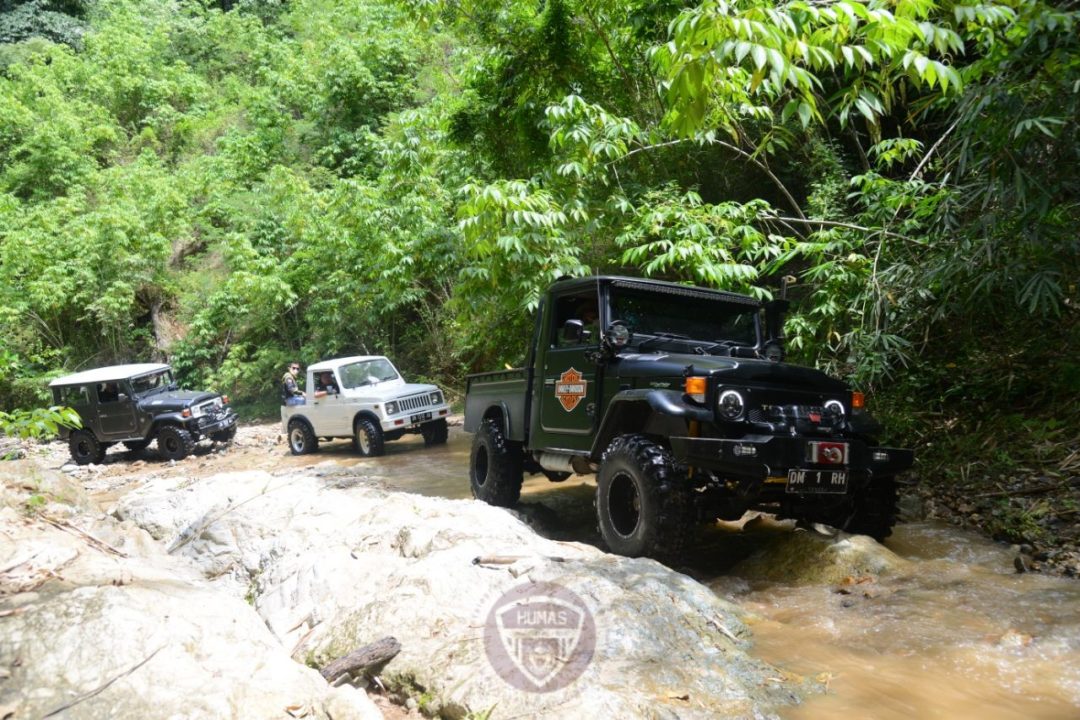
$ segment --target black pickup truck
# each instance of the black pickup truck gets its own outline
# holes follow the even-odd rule
[[[881,540],[890,534],[896,518],[896,476],[914,463],[912,450],[880,447],[875,439],[880,427],[865,410],[863,395],[818,370],[783,363],[782,325],[787,300],[764,302],[743,295],[638,278],[603,276],[555,282],[541,302],[526,367],[468,376],[464,429],[475,434],[470,458],[470,482],[474,496],[496,506],[512,506],[518,501],[524,472],[542,473],[556,483],[574,474],[598,473],[596,507],[601,535],[614,553],[672,558],[682,551],[696,523],[739,518],[749,509],[761,509],[783,517],[823,523]]]

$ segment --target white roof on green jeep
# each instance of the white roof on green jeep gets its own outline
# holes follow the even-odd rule
[[[152,363],[141,363],[110,366],[84,371],[55,379],[49,383],[50,387],[56,386],[77,385],[122,380],[170,368],[168,364]]]
[[[308,370],[315,372],[330,371],[336,371],[337,368],[357,362],[361,361],[382,359],[389,360],[384,356],[353,356],[350,357],[326,360],[308,366]]]

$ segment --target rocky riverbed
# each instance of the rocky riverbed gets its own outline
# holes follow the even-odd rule
[[[579,717],[604,713],[620,717],[871,717],[881,720],[926,716],[992,719],[1072,717],[1080,704],[1080,585],[1045,573],[1015,572],[1016,549],[936,521],[903,523],[885,544],[759,516],[707,528],[674,570],[650,561],[612,557],[599,550],[589,478],[551,484],[541,477],[526,479],[521,506],[510,512],[469,501],[466,478],[469,438],[454,426],[447,445],[426,449],[417,438],[389,444],[385,458],[360,459],[346,441],[323,443],[318,455],[291,457],[275,425],[245,426],[231,446],[204,446],[182,463],[163,462],[152,449],[136,454],[112,451],[101,466],[69,467],[63,444],[24,445],[24,458],[0,469],[0,718],[53,717],[452,717],[456,718]],[[389,662],[327,683],[317,669],[356,648],[391,635],[402,648]],[[563,611],[580,625],[546,625],[540,638],[508,623],[507,607]],[[908,517],[919,518],[932,497],[907,496]]]
[[[271,428],[244,428],[232,449],[206,449],[180,463],[163,463],[149,450],[139,457],[118,453],[101,466],[65,468],[60,445],[34,449],[24,459],[1,464],[0,559],[0,717],[14,719],[60,716],[100,718],[376,718],[382,713],[367,693],[382,693],[439,717],[767,717],[821,689],[820,684],[753,659],[745,612],[688,577],[650,560],[617,558],[586,544],[545,539],[513,513],[473,501],[432,498],[388,490],[377,480],[321,456],[290,458]],[[591,658],[566,687],[523,687],[490,660],[492,610],[506,593],[524,587],[561,587],[578,600],[593,629]],[[314,668],[389,634],[397,638],[403,650],[372,680],[362,677],[332,688]]]

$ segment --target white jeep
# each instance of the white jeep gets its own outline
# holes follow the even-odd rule
[[[352,438],[354,448],[363,456],[383,456],[385,441],[397,439],[408,433],[421,433],[427,446],[445,443],[448,436],[447,417],[451,411],[443,392],[435,385],[406,383],[390,361],[384,356],[357,356],[320,362],[307,367],[304,404],[281,406],[281,419],[291,452],[296,455],[317,451],[319,438]]]

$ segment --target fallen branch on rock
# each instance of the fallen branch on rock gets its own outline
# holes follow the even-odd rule
[[[42,716],[43,718],[47,718],[55,716],[74,706],[99,694],[118,680],[131,674],[150,661],[156,654],[166,647],[162,646],[155,650],[147,657],[129,669],[124,671],[113,677],[106,682],[94,689],[77,697],[71,701]]]
[[[38,516],[47,523],[60,530],[77,536],[81,538],[93,547],[103,552],[126,558],[127,554],[110,545],[75,526],[63,520],[57,520],[44,515]]]
[[[521,560],[534,558],[546,560],[554,562],[566,562],[567,558],[556,556],[501,556],[478,556],[472,560],[472,565],[511,565]]]
[[[401,644],[393,637],[388,636],[377,641],[359,648],[331,662],[319,671],[328,683],[333,683],[343,675],[361,673],[368,677],[374,675],[401,651]]]

